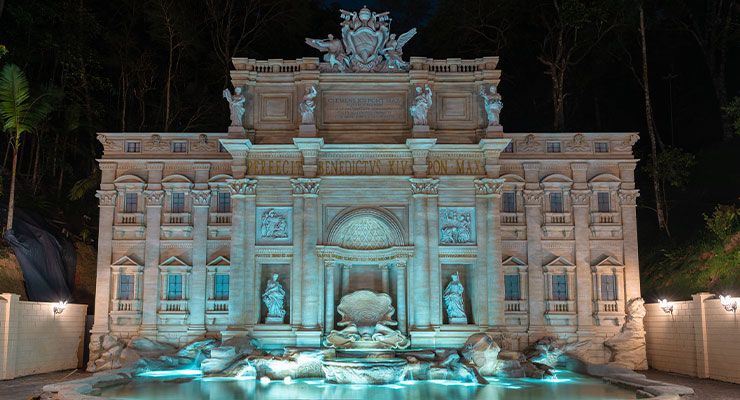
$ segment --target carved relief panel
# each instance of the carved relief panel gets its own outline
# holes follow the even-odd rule
[[[268,245],[273,244],[292,244],[292,207],[257,207],[256,224],[256,242],[261,245],[264,244]]]
[[[475,207],[440,207],[439,212],[439,230],[440,244],[447,245],[471,245],[476,243],[475,211]]]

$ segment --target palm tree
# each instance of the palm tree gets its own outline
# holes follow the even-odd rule
[[[32,99],[30,94],[29,85],[24,73],[17,65],[7,64],[0,73],[0,117],[3,129],[10,134],[10,142],[13,148],[13,154],[6,230],[11,230],[13,225],[14,203],[17,165],[21,136],[26,133],[33,132],[50,112],[53,104],[48,100],[50,94],[44,94]]]

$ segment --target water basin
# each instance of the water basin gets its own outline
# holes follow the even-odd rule
[[[398,383],[404,378],[408,362],[404,359],[394,358],[340,358],[332,360],[322,360],[322,369],[326,378],[326,382],[340,384],[387,384]]]

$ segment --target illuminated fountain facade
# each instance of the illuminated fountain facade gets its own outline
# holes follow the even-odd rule
[[[602,343],[620,332],[629,299],[640,297],[636,230],[633,146],[639,137],[634,133],[505,133],[499,117],[504,102],[497,90],[501,77],[497,57],[440,60],[421,57],[402,58],[402,47],[417,33],[390,34],[390,17],[363,9],[356,13],[342,12],[341,35],[306,43],[324,52],[323,59],[269,60],[233,58],[232,89],[224,91],[224,111],[229,105],[231,125],[225,133],[101,133],[102,155],[97,285],[92,346],[93,360],[106,336],[122,339],[139,337],[180,345],[206,337],[254,337],[264,348],[321,347],[460,348],[472,334],[486,332],[501,339],[502,347],[517,351],[549,334],[567,341],[588,343],[584,356],[595,362],[607,362],[611,353]],[[370,298],[375,308],[362,310],[352,305],[367,305]]]

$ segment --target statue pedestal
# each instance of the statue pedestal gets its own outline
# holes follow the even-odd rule
[[[501,125],[488,125],[485,131],[485,138],[499,138],[503,137],[503,126]]]
[[[229,137],[232,138],[241,138],[246,137],[246,131],[243,127],[239,126],[235,126],[231,125],[233,126],[229,126],[228,131]]]
[[[466,317],[452,317],[450,318],[449,319],[449,323],[452,324],[467,324],[468,322]]]
[[[425,138],[431,136],[431,131],[429,126],[427,125],[414,125],[412,129],[412,137],[416,138],[419,137]]]
[[[273,317],[267,316],[265,322],[267,324],[283,324],[284,318],[285,317]]]
[[[315,125],[316,124],[301,124],[299,127],[299,137],[317,137],[317,129]]]

